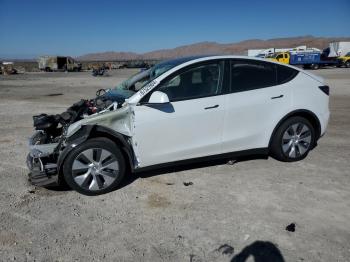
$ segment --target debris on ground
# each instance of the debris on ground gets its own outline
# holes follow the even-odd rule
[[[168,182],[167,181],[166,185],[174,185],[176,183]]]
[[[62,93],[52,93],[50,94],[45,95],[47,96],[60,96],[64,94]]]
[[[233,165],[238,161],[236,160],[230,160],[225,164],[229,165]]]
[[[193,182],[183,182],[184,186],[188,186],[193,185]]]
[[[296,225],[294,224],[296,223],[292,223],[288,225],[285,229],[290,232],[295,232]]]
[[[92,76],[102,76],[107,72],[108,68],[104,65],[101,65],[103,66],[97,68],[93,68],[92,72]]]
[[[231,247],[233,246],[226,244],[224,244],[220,246],[216,251],[217,251],[223,254],[224,255],[232,255],[234,252],[234,247]]]

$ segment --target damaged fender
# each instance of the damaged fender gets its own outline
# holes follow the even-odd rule
[[[58,143],[44,144],[37,144],[34,140],[35,135],[42,133],[38,131],[29,142],[30,146],[30,153],[27,159],[27,164],[31,172],[29,176],[30,181],[34,184],[42,186],[60,184],[59,177],[64,161],[70,152],[77,146],[85,142],[89,138],[101,136],[109,138],[118,144],[120,148],[125,154],[126,158],[130,163],[132,170],[138,165],[137,158],[135,157],[132,139],[134,126],[133,125],[134,117],[132,107],[125,105],[124,107],[111,111],[100,112],[87,117],[70,125],[64,137],[62,142]]]
[[[72,150],[77,146],[84,142],[88,139],[93,137],[97,137],[98,135],[102,135],[109,138],[120,145],[122,147],[120,148],[127,156],[127,162],[128,160],[132,169],[133,169],[136,163],[136,159],[134,153],[131,142],[128,139],[128,137],[109,128],[104,126],[98,125],[84,125],[77,131],[71,136],[67,140],[67,145],[64,149],[60,154],[57,161],[58,171],[57,173],[60,174],[63,163],[65,159]]]
[[[87,125],[98,125],[107,127],[117,132],[130,137],[133,136],[133,111],[131,106],[127,105],[117,110],[103,112],[91,115],[81,120],[70,125],[66,136],[69,137],[79,130],[82,126]]]

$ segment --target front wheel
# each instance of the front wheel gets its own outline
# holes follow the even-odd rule
[[[298,161],[304,159],[312,148],[315,142],[315,131],[313,127],[310,122],[306,119],[302,117],[297,117],[288,118],[284,123],[282,123],[275,133],[272,141],[270,149],[272,156],[278,160],[286,162],[291,162]]]
[[[114,142],[106,138],[95,138],[86,141],[72,150],[65,160],[63,167],[63,173],[65,180],[70,187],[80,193],[87,195],[100,195],[111,191],[120,183],[124,176],[125,172],[125,161],[121,152]]]

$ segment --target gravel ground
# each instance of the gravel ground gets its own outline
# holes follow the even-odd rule
[[[350,69],[322,69],[314,72],[326,78],[331,88],[331,117],[327,133],[319,142],[318,146],[305,160],[295,163],[284,163],[271,159],[246,159],[242,161],[227,163],[223,161],[211,162],[159,170],[136,175],[129,179],[116,191],[97,197],[86,197],[68,189],[54,190],[33,187],[27,183],[27,170],[24,162],[27,152],[26,140],[32,133],[32,114],[60,112],[81,98],[93,97],[96,90],[100,88],[113,87],[136,70],[115,70],[105,77],[94,78],[88,72],[74,73],[31,73],[9,76],[0,76],[0,179],[0,261],[219,261],[255,261],[284,261],[349,261],[350,249]]]

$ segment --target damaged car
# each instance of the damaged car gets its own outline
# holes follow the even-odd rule
[[[98,90],[95,98],[77,102],[61,114],[53,115],[42,114],[33,117],[35,130],[29,142],[30,151],[27,158],[27,164],[30,170],[29,179],[34,185],[49,186],[66,183],[75,190],[86,195],[99,195],[115,189],[126,175],[142,170],[191,161],[200,161],[216,158],[226,158],[253,154],[270,155],[279,160],[287,162],[302,160],[316,145],[318,140],[325,132],[329,117],[329,88],[321,78],[295,67],[261,59],[235,56],[204,56],[174,59],[160,63],[131,77],[113,89]]]

